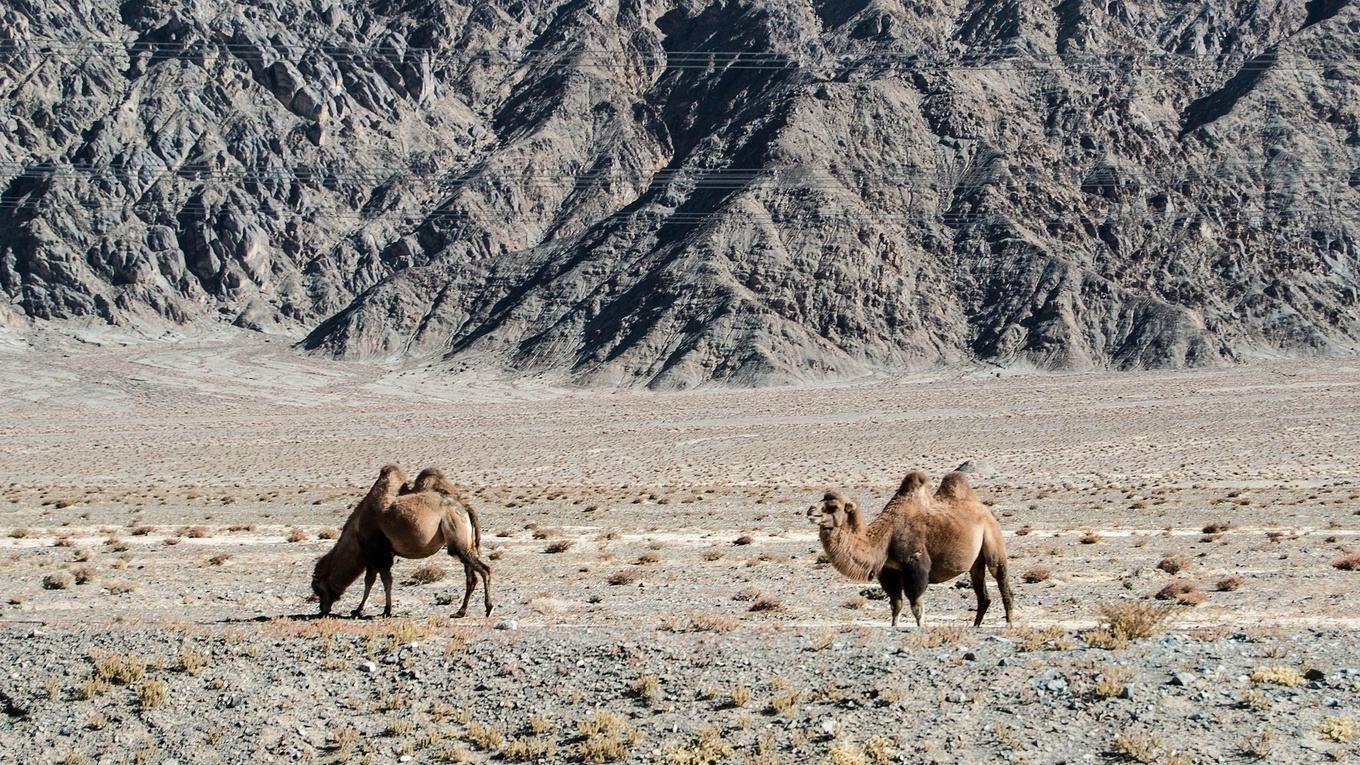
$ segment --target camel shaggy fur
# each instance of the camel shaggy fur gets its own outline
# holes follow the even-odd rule
[[[395,465],[383,466],[377,481],[349,517],[334,547],[317,561],[311,586],[319,601],[321,616],[325,616],[362,571],[365,575],[364,593],[352,616],[361,616],[375,580],[381,576],[385,593],[384,617],[392,614],[392,581],[391,568],[395,557],[422,560],[444,550],[464,563],[467,588],[461,609],[454,616],[464,617],[479,575],[483,581],[486,615],[493,613],[490,591],[490,567],[479,555],[481,532],[476,512],[452,483],[437,469],[426,468],[408,488],[405,474]]]
[[[933,497],[928,491],[926,474],[914,470],[905,477],[898,490],[877,517],[866,524],[861,518],[859,506],[833,490],[807,511],[808,518],[820,527],[820,539],[833,568],[856,581],[878,580],[891,601],[892,626],[896,627],[905,594],[919,628],[923,624],[921,599],[929,584],[943,583],[969,571],[978,603],[974,625],[980,625],[990,603],[985,578],[989,569],[1000,588],[1007,623],[1012,620],[1012,592],[1008,582],[1006,555],[1001,531],[995,517],[971,489],[964,474],[955,471],[945,476]]]

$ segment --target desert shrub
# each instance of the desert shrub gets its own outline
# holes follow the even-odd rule
[[[1172,600],[1184,605],[1197,605],[1207,598],[1195,583],[1184,580],[1176,580],[1166,585],[1154,595],[1155,599],[1163,601]]]
[[[626,758],[641,737],[639,732],[627,725],[623,717],[607,710],[597,710],[588,717],[577,722],[577,728],[583,739],[578,746],[578,754],[581,761],[594,764],[616,761]]]
[[[1228,592],[1240,589],[1244,583],[1244,579],[1240,576],[1232,575],[1218,581],[1216,585],[1216,589],[1221,592]]]
[[[1172,554],[1168,554],[1161,559],[1156,567],[1160,570],[1169,574],[1173,575],[1177,574],[1189,566],[1190,562],[1186,557]]]
[[[53,590],[61,590],[68,589],[76,584],[76,578],[70,573],[65,571],[59,571],[46,575],[41,582],[44,589]]]
[[[572,540],[563,539],[559,539],[548,544],[544,549],[544,553],[553,554],[561,553],[571,549],[574,543]]]
[[[137,697],[142,707],[147,709],[160,706],[166,699],[168,692],[168,685],[163,681],[153,678],[149,678],[140,683],[137,689]]]
[[[1334,568],[1345,571],[1360,571],[1360,554],[1355,554],[1341,557],[1332,562]]]
[[[428,584],[440,581],[445,578],[447,574],[446,570],[441,567],[434,565],[427,565],[419,568],[412,575],[412,580],[418,584]]]
[[[663,696],[658,676],[651,674],[647,674],[639,677],[631,687],[632,692],[650,706],[654,706],[660,702]]]
[[[1161,632],[1172,617],[1174,607],[1170,605],[1142,602],[1119,602],[1099,605],[1099,614],[1101,626],[1113,635],[1130,641],[1145,639]]]
[[[733,544],[740,546],[749,545],[753,543],[755,539],[750,535],[744,534],[734,539]]]
[[[1022,576],[1022,581],[1029,583],[1041,583],[1051,578],[1052,572],[1050,568],[1042,565],[1038,565],[1026,571]]]
[[[661,556],[654,552],[648,552],[639,557],[636,562],[639,565],[651,565],[660,562]]]
[[[784,606],[781,600],[771,595],[761,593],[754,601],[748,609],[752,612],[769,612],[782,610]]]
[[[610,575],[607,580],[608,584],[614,586],[618,586],[630,584],[636,581],[640,578],[638,574],[632,571],[625,570],[621,570]]]
[[[1096,681],[1093,689],[1096,696],[1103,699],[1107,699],[1119,697],[1125,693],[1128,681],[1132,674],[1127,668],[1111,665],[1103,667]]]
[[[1296,687],[1303,684],[1306,680],[1302,672],[1295,668],[1277,666],[1255,667],[1250,674],[1251,681],[1260,684],[1277,685],[1287,687]]]
[[[286,537],[286,541],[290,543],[297,543],[305,541],[308,539],[307,534],[301,529],[295,527],[291,529]]]

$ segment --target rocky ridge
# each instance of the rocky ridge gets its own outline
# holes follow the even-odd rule
[[[300,336],[303,350],[348,358],[436,358],[453,368],[500,368],[582,384],[681,387],[712,381],[752,384],[831,378],[938,363],[977,362],[1062,369],[1189,366],[1268,354],[1352,353],[1360,340],[1360,148],[1360,16],[1349,1],[1026,4],[990,1],[718,2],[261,2],[226,6],[180,0],[103,6],[18,0],[0,10],[0,285],[16,313],[37,321],[88,316],[123,325],[214,320]]]

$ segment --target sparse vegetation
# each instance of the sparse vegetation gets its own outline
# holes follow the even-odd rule
[[[550,543],[545,547],[543,552],[549,554],[556,554],[565,552],[571,549],[575,543],[571,540],[565,539],[559,539]]]
[[[1174,575],[1179,573],[1190,565],[1189,559],[1183,556],[1168,554],[1159,561],[1156,567],[1160,570],[1169,574]]]
[[[44,589],[53,590],[63,590],[68,589],[76,584],[76,579],[71,573],[64,571],[58,571],[45,576],[42,581],[42,585]]]
[[[1347,571],[1360,571],[1360,554],[1354,554],[1341,557],[1333,561],[1332,566],[1338,570]]]
[[[1302,672],[1295,668],[1279,666],[1265,666],[1254,668],[1249,676],[1253,683],[1292,687],[1296,687],[1303,684],[1306,680]]]
[[[1166,585],[1155,594],[1155,599],[1163,601],[1171,600],[1184,605],[1197,605],[1203,602],[1207,597],[1195,583],[1184,580],[1176,580]]]
[[[607,710],[597,710],[588,717],[579,721],[577,727],[583,739],[578,746],[578,753],[581,760],[587,763],[602,763],[615,761],[625,758],[640,739],[640,733],[626,724],[624,717]]]
[[[166,699],[168,692],[168,686],[163,680],[149,678],[142,681],[137,688],[137,698],[142,708],[149,709],[160,706]]]
[[[1099,616],[1102,627],[1115,637],[1128,641],[1134,641],[1152,637],[1163,630],[1173,615],[1173,607],[1169,605],[1143,602],[1119,602],[1103,604],[1099,607]]]
[[[1023,582],[1034,584],[1046,581],[1052,576],[1052,570],[1048,566],[1038,565],[1027,570],[1021,577]]]
[[[1349,716],[1331,716],[1326,718],[1319,724],[1317,729],[1320,735],[1333,742],[1345,744],[1360,735],[1360,720]]]
[[[419,585],[429,584],[443,580],[447,575],[447,571],[442,567],[435,565],[425,565],[413,572],[411,576],[412,581]]]

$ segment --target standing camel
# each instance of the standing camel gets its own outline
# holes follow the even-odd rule
[[[945,476],[933,497],[928,492],[926,474],[914,470],[906,475],[896,494],[873,521],[863,523],[858,505],[833,490],[807,511],[808,518],[820,527],[819,537],[834,569],[856,581],[878,580],[891,601],[892,627],[896,628],[905,592],[919,629],[923,623],[921,599],[929,584],[943,583],[967,571],[978,602],[974,626],[979,626],[990,604],[985,578],[989,569],[1000,589],[1007,624],[1012,620],[1012,593],[1007,576],[1006,554],[1000,528],[994,516],[971,489],[964,474],[955,471]]]
[[[317,561],[311,585],[319,600],[321,616],[329,615],[332,606],[362,571],[365,575],[364,595],[351,615],[360,617],[376,578],[381,577],[385,594],[384,616],[390,616],[392,605],[392,565],[395,557],[418,559],[430,557],[442,549],[464,562],[467,586],[462,608],[454,616],[464,617],[479,574],[483,579],[486,614],[491,615],[493,608],[489,590],[490,568],[479,555],[480,530],[476,514],[453,485],[436,469],[423,470],[408,491],[404,472],[394,465],[383,466],[376,482],[348,519],[334,547]]]

